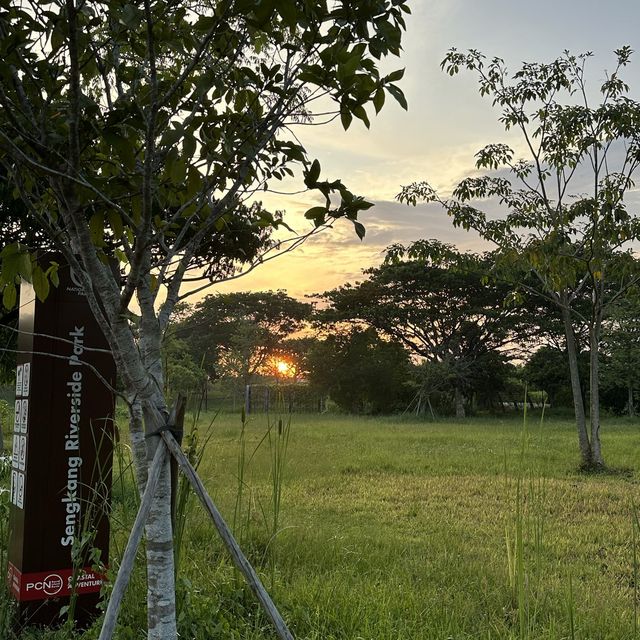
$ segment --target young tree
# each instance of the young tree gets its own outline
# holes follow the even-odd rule
[[[465,398],[496,357],[506,359],[517,340],[522,340],[535,330],[531,325],[531,317],[520,307],[502,304],[509,290],[506,286],[485,281],[489,263],[487,258],[472,254],[460,254],[453,247],[434,241],[423,241],[422,246],[425,252],[429,246],[430,256],[429,261],[393,259],[404,250],[400,247],[392,247],[390,255],[393,261],[365,271],[369,279],[354,285],[349,284],[322,295],[331,305],[324,315],[330,319],[360,323],[364,322],[404,345],[415,356],[439,364],[441,369],[446,369],[448,385],[454,390],[456,417],[465,417]]]
[[[513,279],[516,287],[543,297],[555,306],[563,320],[581,458],[584,467],[604,465],[600,442],[599,351],[603,321],[607,308],[637,281],[638,273],[631,255],[620,252],[640,236],[640,219],[628,211],[624,200],[640,162],[640,103],[628,98],[628,87],[619,75],[629,61],[632,50],[627,46],[616,51],[616,65],[600,89],[600,105],[591,106],[583,68],[590,54],[574,56],[567,53],[549,64],[526,63],[511,78],[501,58],[488,61],[476,50],[465,54],[452,49],[441,65],[451,76],[466,68],[477,73],[481,95],[488,95],[501,110],[500,120],[506,129],[519,130],[527,159],[520,159],[507,144],[490,144],[478,152],[476,166],[487,173],[460,181],[449,199],[440,197],[426,181],[404,187],[398,199],[414,204],[419,200],[440,203],[452,218],[454,225],[473,230],[502,250],[504,268],[519,264],[519,273],[528,272],[535,280]],[[575,336],[575,320],[588,325],[590,362],[589,385],[589,431],[582,394]],[[506,211],[502,218],[479,208],[477,202],[485,200]],[[583,297],[588,300],[586,314],[575,304]]]
[[[176,337],[170,329],[163,339],[162,351],[164,362],[163,368],[164,374],[164,393],[168,400],[175,400],[180,394],[188,399],[193,398],[199,401],[206,395],[207,376],[201,365],[193,359],[186,342]]]
[[[359,235],[365,232],[356,215],[371,205],[353,194],[338,180],[322,180],[318,160],[311,161],[290,128],[297,124],[322,124],[331,110],[348,127],[354,116],[368,125],[367,105],[379,111],[388,93],[405,105],[401,91],[394,83],[403,73],[380,74],[377,61],[390,54],[399,55],[406,0],[370,0],[326,2],[319,0],[143,0],[136,2],[89,0],[0,0],[0,160],[13,196],[26,206],[29,222],[73,268],[113,352],[129,406],[131,434],[140,487],[144,485],[148,457],[152,456],[160,438],[151,437],[167,420],[161,353],[161,340],[184,281],[194,270],[206,283],[233,272],[238,260],[259,261],[264,230],[281,227],[282,219],[251,201],[257,193],[301,167],[306,187],[322,194],[325,203],[306,212],[317,228],[342,216],[352,221]],[[147,524],[148,634],[151,639],[176,638],[168,462]],[[37,263],[37,248],[14,243],[3,248],[0,274],[5,307],[14,306],[18,278],[31,279],[39,297],[45,296],[51,279],[55,283],[55,267]],[[111,257],[122,264],[120,278],[108,265]],[[130,308],[135,298],[140,318],[133,324]]]

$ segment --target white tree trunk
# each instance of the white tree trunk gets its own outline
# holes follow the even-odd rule
[[[599,387],[599,358],[600,326],[601,324],[599,314],[597,314],[590,330],[590,417],[592,465],[600,467],[604,466],[604,461],[601,450],[600,431],[600,410]]]
[[[171,516],[171,485],[170,456],[166,456],[159,477],[154,501],[151,507],[145,531],[146,537],[147,581],[148,582],[147,597],[148,640],[174,640],[177,636],[175,609],[175,590],[173,540]],[[148,463],[152,462],[157,446],[164,446],[159,436],[152,436],[147,439]],[[165,424],[149,415],[145,421],[148,434],[152,423],[156,430]]]
[[[150,511],[146,532],[147,575],[148,585],[147,598],[148,640],[174,640],[177,636],[175,609],[175,575],[171,504],[171,482],[170,459],[168,455],[161,470],[155,499]],[[138,290],[138,298],[142,313],[139,344],[144,366],[153,387],[151,398],[143,405],[147,459],[150,464],[161,441],[160,437],[151,435],[168,424],[169,416],[163,391],[164,383],[161,348],[162,332],[153,304],[154,297],[149,288],[143,285]]]
[[[128,390],[135,399],[130,405],[130,421],[134,464],[139,490],[146,484],[147,468],[153,459],[160,437],[153,434],[167,424],[168,414],[162,388],[161,332],[152,307],[142,303],[143,315],[139,339],[135,342],[129,326],[122,324],[116,331],[119,344],[121,374]],[[176,640],[177,634],[175,611],[175,586],[172,527],[171,522],[171,478],[169,457],[167,457],[160,472],[158,485],[145,530],[146,535],[148,640]],[[144,424],[144,434],[141,428]]]
[[[134,466],[134,470],[139,493],[141,497],[146,486],[147,476],[147,449],[144,434],[144,418],[141,403],[135,398],[130,401],[129,434]]]
[[[577,349],[571,316],[566,299],[565,294],[561,308],[565,332],[566,345],[569,364],[570,375],[575,417],[582,463],[583,465],[588,467],[592,465],[592,452],[586,425],[586,418],[580,380]]]

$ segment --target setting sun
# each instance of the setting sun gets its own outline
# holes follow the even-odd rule
[[[289,371],[290,367],[289,363],[288,363],[284,361],[278,361],[276,366],[277,366],[278,373],[285,374]]]
[[[277,374],[282,377],[295,377],[295,365],[285,360],[280,359],[276,359],[274,362],[274,367]]]

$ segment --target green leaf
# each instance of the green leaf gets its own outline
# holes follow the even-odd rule
[[[354,226],[356,233],[360,239],[361,240],[363,240],[365,236],[366,231],[365,226],[361,223],[357,221],[353,221]]]
[[[353,51],[349,56],[344,64],[340,65],[338,69],[338,73],[344,77],[348,77],[353,75],[356,71],[360,65],[361,59],[361,54],[358,53],[358,51]]]
[[[50,290],[49,280],[43,270],[36,264],[33,270],[33,285],[35,293],[39,300],[42,302],[47,298]]]
[[[404,110],[408,110],[408,107],[406,99],[401,89],[394,85],[388,85],[387,89]]]
[[[383,106],[385,102],[385,90],[380,86],[377,90],[375,95],[373,99],[373,103],[376,113],[379,113]]]
[[[13,309],[16,303],[17,299],[17,291],[15,286],[12,282],[5,285],[3,292],[3,304],[6,309]]]
[[[353,111],[353,115],[363,121],[366,127],[370,129],[370,122],[366,111],[362,105],[357,105]]]
[[[395,82],[401,80],[403,77],[405,72],[405,68],[394,71],[386,76],[384,79],[387,82]]]
[[[169,128],[163,133],[160,145],[167,148],[173,148],[181,139],[183,135],[184,131],[183,126],[174,126],[174,128]]]
[[[184,183],[186,176],[187,167],[183,158],[169,156],[167,163],[167,168],[170,177],[173,183],[176,184]]]
[[[144,16],[141,10],[131,4],[126,4],[123,9],[120,20],[121,24],[128,27],[135,32],[142,27],[141,26],[144,21]]]
[[[298,11],[294,0],[278,0],[280,1],[276,4],[277,10],[286,24],[292,28],[294,28],[298,19]]]
[[[320,175],[321,169],[319,161],[316,158],[312,163],[312,164],[306,175],[305,180],[305,184],[310,187],[314,186],[317,182]]]
[[[353,202],[352,206],[354,206],[358,211],[363,210],[367,210],[373,207],[375,203],[369,202],[359,197]]]
[[[91,216],[89,223],[89,227],[92,241],[96,247],[100,247],[104,246],[104,221],[102,213],[96,213]]]
[[[113,211],[108,211],[107,215],[109,222],[109,224],[116,238],[121,238],[124,233],[124,225],[121,216],[117,212]]]
[[[185,132],[185,135],[183,139],[183,154],[184,158],[188,160],[192,159],[195,153],[196,147],[196,143],[195,136],[190,132]]]
[[[59,285],[59,279],[58,272],[59,264],[53,261],[47,270],[46,274],[52,284],[57,288]]]
[[[343,108],[340,113],[341,121],[345,132],[349,127],[353,119],[352,113],[345,108]]]
[[[190,166],[188,170],[187,178],[186,183],[186,200],[191,199],[202,187],[203,180],[202,175],[199,171],[192,166]]]
[[[5,282],[10,283],[14,282],[19,277],[31,282],[31,259],[29,253],[20,244],[14,243],[5,247],[2,252],[2,260],[1,264],[2,274],[2,278]]]
[[[124,166],[128,170],[133,170],[135,167],[135,150],[134,146],[130,140],[121,136],[116,136],[111,137],[111,142],[113,149]]]
[[[327,212],[327,207],[317,206],[309,209],[304,214],[305,218],[313,220],[316,226],[320,226],[324,222]]]

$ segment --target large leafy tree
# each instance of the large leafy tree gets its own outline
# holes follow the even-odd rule
[[[415,356],[437,364],[447,371],[447,384],[454,390],[457,417],[464,417],[465,398],[497,359],[507,359],[510,347],[536,330],[531,325],[531,317],[519,306],[504,304],[509,288],[488,280],[489,258],[477,255],[458,253],[453,247],[434,241],[426,241],[420,246],[431,255],[429,261],[396,259],[381,266],[367,270],[368,279],[354,285],[349,284],[324,294],[331,307],[324,314],[333,320],[363,322],[403,344]],[[396,258],[404,249],[394,246],[390,255]]]
[[[603,389],[611,397],[610,405],[613,398],[622,399],[623,407],[618,399],[617,410],[625,408],[630,418],[636,416],[637,391],[640,386],[640,306],[636,291],[634,295],[630,296],[623,300],[613,309],[607,322],[603,334],[603,343],[605,358],[603,364]]]
[[[225,376],[236,378],[244,385],[249,384],[253,378],[282,347],[285,340],[302,327],[304,322],[311,317],[312,305],[293,299],[283,291],[263,291],[259,292],[239,292],[211,295],[198,302],[182,321],[173,328],[175,332],[188,346],[194,358],[201,358],[204,369],[212,380]]]
[[[381,338],[373,328],[354,327],[346,331],[338,331],[314,343],[307,354],[308,378],[312,388],[328,395],[344,411],[355,413],[386,413],[405,407],[410,399],[410,383],[411,367],[408,353],[399,342]]]
[[[599,353],[603,322],[608,308],[639,278],[635,263],[629,252],[631,243],[640,236],[640,219],[627,208],[626,198],[640,163],[640,104],[629,97],[629,88],[620,75],[632,56],[629,46],[616,51],[616,65],[600,88],[599,104],[593,106],[585,79],[585,64],[590,54],[575,56],[567,53],[550,63],[526,63],[511,76],[501,58],[487,60],[480,52],[451,50],[441,65],[452,76],[465,69],[476,72],[481,95],[487,95],[501,111],[500,119],[506,130],[515,129],[521,136],[520,152],[505,144],[489,144],[476,154],[476,167],[483,173],[460,181],[449,198],[441,196],[425,181],[406,186],[398,198],[414,205],[419,200],[439,203],[453,219],[454,225],[475,231],[501,249],[505,270],[517,264],[517,274],[527,273],[528,279],[514,278],[515,287],[538,295],[553,304],[563,321],[580,451],[583,467],[604,465],[600,442]],[[589,429],[582,393],[575,333],[576,323],[587,325],[590,360],[589,383]],[[587,299],[586,307],[579,301]],[[495,206],[480,208],[488,203]]]
[[[347,128],[354,117],[368,125],[368,105],[379,111],[388,93],[404,104],[401,91],[394,83],[403,73],[380,74],[377,61],[390,54],[399,54],[406,0],[366,0],[327,2],[323,0],[142,0],[133,3],[120,0],[0,0],[0,162],[12,195],[26,206],[29,224],[72,265],[113,352],[129,406],[132,437],[140,486],[144,485],[147,456],[152,456],[159,440],[142,436],[156,432],[167,418],[160,342],[185,279],[195,272],[207,280],[230,274],[229,258],[250,256],[263,231],[281,226],[282,218],[254,203],[256,194],[299,169],[306,187],[321,194],[324,203],[307,211],[317,229],[341,216],[352,220],[359,235],[365,232],[356,215],[371,205],[353,194],[338,180],[323,180],[319,163],[311,160],[291,129],[295,125],[320,124],[334,113]],[[149,638],[175,638],[174,584],[169,505],[169,474],[167,462],[147,528],[148,594]],[[36,248],[13,243],[3,248],[0,274],[5,307],[15,304],[17,278],[32,280],[39,297],[45,296],[56,271],[37,262]],[[108,258],[118,259],[123,267],[120,278],[112,272]],[[129,306],[135,298],[141,318],[133,324]]]
[[[572,406],[571,380],[566,350],[550,345],[544,345],[528,358],[523,370],[523,377],[531,389],[544,391],[551,406]],[[588,352],[578,351],[578,363],[581,381],[583,385],[581,390],[584,398],[589,390],[584,385],[588,378]]]

